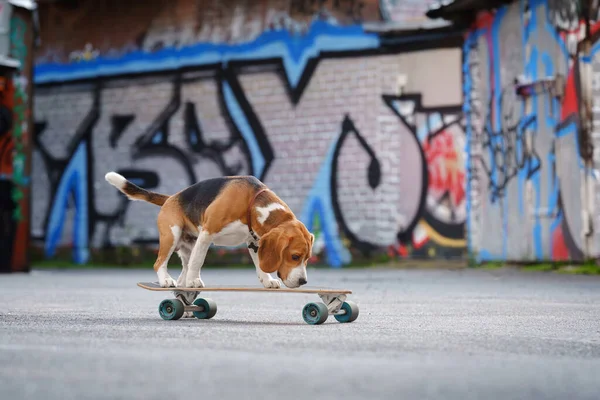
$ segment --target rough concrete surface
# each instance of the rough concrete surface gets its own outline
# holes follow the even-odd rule
[[[600,279],[596,277],[520,272],[509,270],[388,270],[382,269],[310,270],[309,285],[353,289],[352,299],[360,305],[360,317],[352,324],[340,324],[331,317],[321,326],[309,326],[301,318],[301,308],[308,302],[318,300],[317,295],[273,293],[206,293],[218,303],[218,314],[211,320],[186,319],[164,322],[157,313],[158,303],[171,293],[145,291],[135,285],[139,281],[156,281],[153,270],[98,270],[70,271],[35,271],[27,275],[1,275],[0,285],[0,400],[38,399],[173,399],[177,398],[258,399],[598,399],[600,395]],[[206,285],[259,285],[253,270],[212,270],[202,272]]]

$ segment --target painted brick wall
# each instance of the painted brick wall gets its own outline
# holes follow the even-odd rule
[[[315,251],[323,262],[338,266],[376,249],[398,257],[462,257],[467,247],[478,259],[539,260],[579,259],[600,254],[600,137],[598,126],[598,45],[577,65],[577,45],[582,39],[581,23],[568,2],[522,1],[480,15],[462,47],[462,36],[436,32],[395,41],[364,31],[364,24],[381,21],[416,22],[429,2],[357,0],[316,2],[295,0],[225,1],[150,0],[146,5],[122,1],[115,10],[105,2],[83,1],[74,9],[62,4],[41,4],[42,46],[36,54],[36,150],[34,156],[32,234],[49,258],[66,245],[80,263],[89,260],[89,249],[156,243],[155,206],[127,202],[102,179],[106,170],[117,170],[144,187],[170,194],[200,179],[220,175],[255,174],[277,191],[316,235]],[[582,154],[578,109],[583,87],[592,86],[594,125],[590,137],[594,152],[588,161]],[[530,81],[517,93],[514,80]],[[592,231],[587,233],[584,209],[589,213]],[[581,79],[585,66],[591,66],[592,77]],[[600,26],[592,27],[595,45]],[[397,81],[407,81],[400,94]]]
[[[377,2],[324,2],[322,9],[314,10],[310,3],[278,1],[209,3],[200,10],[195,2],[178,1],[172,10],[157,2],[154,15],[136,14],[132,28],[100,39],[96,24],[123,27],[132,9],[108,15],[101,5],[87,33],[70,11],[57,5],[41,7],[41,20],[46,22],[47,39],[37,58],[35,115],[37,145],[34,156],[32,234],[51,258],[61,246],[71,248],[76,262],[87,262],[90,248],[157,242],[156,207],[142,202],[131,203],[104,181],[104,173],[115,169],[143,187],[169,194],[202,179],[222,175],[255,174],[277,192],[317,236],[315,251],[323,262],[336,266],[350,262],[353,254],[383,251],[395,256],[461,257],[464,249],[465,194],[465,137],[461,109],[461,36],[445,34],[443,41],[436,32],[403,45],[385,46],[377,35],[363,31],[361,22],[381,19]],[[398,94],[398,76],[407,78],[402,94]],[[65,21],[75,24],[70,32]],[[63,28],[51,25],[61,20]]]
[[[588,79],[581,73],[590,62],[592,71],[598,71],[598,45],[594,46],[589,60],[577,53],[577,45],[583,38],[584,29],[571,2],[527,1],[514,3],[491,13],[482,13],[466,39],[464,85],[467,135],[469,146],[469,218],[467,226],[469,249],[480,260],[579,260],[600,255],[600,240],[598,200],[598,123],[590,134],[595,151],[592,157],[586,156],[582,146],[587,134],[581,129],[579,110],[584,88],[592,85],[594,100],[597,104],[597,83],[593,75]],[[596,43],[600,26],[594,24],[592,41]],[[592,230],[588,231],[585,220],[589,214]],[[591,188],[588,202],[585,187]],[[520,88],[514,82],[523,82]]]

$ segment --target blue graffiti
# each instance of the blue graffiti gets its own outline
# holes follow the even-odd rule
[[[238,44],[223,44],[201,43],[179,48],[165,48],[155,52],[134,51],[118,58],[99,57],[87,62],[62,64],[56,63],[48,63],[40,64],[35,67],[35,83],[62,82],[79,79],[95,78],[127,73],[138,73],[175,70],[183,67],[213,65],[226,65],[231,61],[255,61],[269,59],[276,57],[282,60],[289,84],[293,89],[297,86],[309,59],[317,57],[321,52],[374,49],[379,47],[380,41],[377,34],[366,33],[361,25],[339,26],[317,20],[312,23],[308,32],[302,36],[296,36],[283,29],[264,32],[251,42]]]
[[[251,155],[252,165],[252,169],[255,176],[262,177],[266,164],[265,158],[261,150],[253,130],[248,121],[228,82],[223,81],[223,95],[225,104],[233,122],[246,142]]]
[[[80,264],[85,263],[89,260],[88,237],[88,223],[87,158],[87,143],[82,140],[71,158],[62,176],[52,202],[52,206],[46,230],[45,253],[47,257],[52,257],[55,253],[63,232],[63,227],[66,217],[65,213],[69,207],[69,200],[73,197],[75,209],[73,237],[73,253],[74,261]]]
[[[490,60],[493,62],[494,80],[494,91],[495,117],[494,132],[502,132],[502,114],[501,109],[502,103],[501,99],[502,93],[500,77],[500,59],[499,52],[500,44],[499,31],[502,21],[506,15],[507,7],[503,7],[497,11],[492,27],[491,31],[493,54]],[[494,150],[500,147],[503,154],[506,154],[506,148],[503,136],[502,134],[499,135],[491,135],[489,145],[490,159],[494,165],[496,161]],[[506,201],[501,202],[503,221],[503,231],[508,233],[508,211]],[[506,176],[506,165],[501,165],[502,171],[498,170],[497,166],[492,167],[492,180],[498,179],[499,172],[503,172],[503,175]],[[508,251],[508,243],[506,235],[502,235],[503,239],[502,248],[502,258],[505,259]],[[506,193],[504,190],[502,198],[506,199]]]
[[[290,87],[295,90],[310,60],[319,57],[322,52],[359,51],[378,48],[380,44],[379,35],[365,32],[361,25],[345,26],[336,26],[323,21],[314,21],[305,35],[297,36],[285,30],[266,31],[250,42],[239,44],[223,44],[201,43],[179,48],[167,48],[154,52],[134,51],[117,58],[101,57],[85,62],[60,64],[56,63],[39,64],[35,68],[35,83],[66,82],[81,79],[89,79],[129,73],[140,73],[156,71],[175,71],[184,67],[218,66],[227,67],[228,63],[235,61],[249,62],[274,59],[280,59]],[[75,229],[73,235],[74,258],[77,263],[85,263],[88,259],[88,237],[86,151],[83,141],[77,149],[62,176],[50,209],[46,233],[45,251],[48,257],[53,256],[61,240],[65,216],[71,197],[75,200]],[[317,215],[321,218],[328,262],[333,266],[339,266],[350,261],[350,254],[343,246],[337,233],[329,186],[333,149],[333,145],[305,206],[304,219],[312,228],[312,216]],[[253,175],[260,177],[265,174],[268,164],[246,113],[233,91],[229,81],[223,80],[222,85],[223,100],[229,116],[247,144],[251,159]],[[151,141],[156,144],[164,141],[164,132],[157,132]],[[323,184],[326,189],[321,193]]]
[[[553,53],[549,54],[545,51],[538,49],[535,43],[531,43],[531,57],[526,68],[526,72],[533,80],[553,76],[555,72],[555,65],[562,60]],[[533,95],[532,100],[532,108],[537,113],[539,100],[544,102],[544,115],[536,115],[537,127],[543,123],[548,131],[554,132],[556,126],[560,118],[560,107],[555,99],[548,101],[548,95]],[[530,28],[526,34],[526,39],[530,40],[536,30],[542,28],[551,36],[562,51],[562,59],[565,64],[565,71],[567,68],[569,55],[567,50],[555,29],[546,18],[543,27],[537,27],[537,18],[533,17],[530,20]],[[552,176],[552,167],[554,163],[554,153],[547,155],[547,172],[550,176],[548,181],[551,186],[548,190],[548,204],[546,208],[553,210],[558,206],[558,186]],[[540,216],[536,214],[533,231],[534,245],[534,252],[536,259],[543,259],[542,226]],[[535,189],[535,209],[541,209],[541,169],[538,169],[531,178]],[[532,0],[530,5],[534,17],[538,7],[545,7],[546,11],[543,15],[547,15],[547,5],[545,0]],[[542,64],[544,70],[538,71],[538,62]],[[523,46],[528,45],[524,41]]]
[[[333,207],[330,182],[333,162],[333,156],[337,141],[336,139],[330,146],[330,147],[311,190],[308,195],[300,219],[306,226],[310,232],[313,228],[313,215],[318,214],[321,224],[321,228],[324,238],[327,261],[332,267],[339,267],[350,262],[351,258],[350,252],[344,246],[336,229],[337,225],[334,214]]]
[[[525,215],[524,201],[526,182],[530,182],[534,190],[534,208],[538,210],[542,209],[542,196],[547,195],[546,215],[542,216],[536,212],[532,226],[533,251],[536,259],[542,259],[544,254],[542,239],[542,218],[550,217],[558,207],[558,183],[553,174],[555,156],[552,149],[548,154],[539,155],[534,151],[528,155],[524,145],[524,139],[527,132],[531,132],[534,139],[540,135],[538,129],[545,128],[544,132],[554,132],[560,119],[560,102],[546,94],[533,94],[530,98],[530,113],[526,112],[524,102],[519,103],[519,120],[515,126],[504,127],[502,110],[503,92],[500,75],[503,68],[499,50],[502,42],[499,31],[507,15],[508,7],[519,7],[519,18],[524,27],[521,42],[524,56],[524,74],[533,81],[553,76],[559,68],[559,63],[564,63],[563,70],[567,70],[569,55],[565,44],[548,20],[540,24],[536,17],[540,7],[548,7],[546,0],[530,0],[529,5],[530,18],[526,22],[524,1],[498,9],[489,28],[476,29],[467,37],[464,48],[465,54],[463,67],[465,104],[463,109],[467,120],[467,157],[470,164],[470,145],[473,135],[469,100],[472,89],[472,81],[469,69],[469,53],[481,35],[485,35],[491,47],[487,66],[493,81],[483,83],[492,86],[493,112],[485,121],[484,134],[488,136],[486,144],[490,162],[487,173],[490,181],[491,196],[487,200],[489,204],[499,207],[503,219],[502,250],[500,254],[494,254],[486,249],[479,249],[478,259],[483,260],[507,259],[508,251],[508,203],[504,201],[496,203],[497,198],[506,200],[507,194],[504,187],[510,178],[516,177],[518,185],[518,212]],[[553,45],[558,45],[562,58],[538,47],[535,40],[542,29],[544,34],[548,34],[553,40]],[[542,172],[542,160],[544,160],[549,187],[544,195],[541,190]],[[471,189],[471,169],[467,167],[467,194]],[[552,230],[560,223],[563,214],[559,212],[552,224]],[[467,224],[470,225],[471,198],[467,202]],[[470,229],[467,229],[467,248],[472,252]],[[538,113],[538,105],[543,105],[543,111]],[[483,103],[491,99],[481,99]],[[517,163],[511,166],[506,162]],[[514,90],[511,85],[507,90]],[[512,160],[506,159],[509,154]]]
[[[466,234],[467,250],[471,255],[473,251],[471,233],[471,220],[472,200],[470,196],[471,190],[472,168],[470,167],[472,162],[471,157],[471,141],[473,136],[472,125],[472,107],[471,109],[472,81],[470,67],[470,55],[471,49],[476,45],[480,35],[482,34],[482,30],[476,30],[467,36],[463,45],[463,67],[462,71],[463,79],[463,97],[465,100],[463,103],[463,114],[465,117],[466,135],[467,139],[465,142],[466,166],[465,170],[466,174],[466,192],[468,195],[466,197]],[[479,253],[477,262],[481,261]]]

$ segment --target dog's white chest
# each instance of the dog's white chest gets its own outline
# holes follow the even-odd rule
[[[227,225],[219,232],[213,235],[212,241],[215,245],[222,246],[236,246],[246,242],[249,235],[249,231],[248,226],[244,224],[239,220],[231,223]]]

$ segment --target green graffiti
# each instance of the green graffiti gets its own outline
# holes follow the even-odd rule
[[[18,221],[22,221],[23,219],[23,215],[20,207],[17,207],[13,212],[12,216],[14,220]]]
[[[13,219],[17,221],[22,221],[24,217],[22,211],[20,202],[24,197],[24,188],[29,183],[25,171],[26,158],[25,149],[25,141],[29,139],[26,134],[27,126],[27,108],[28,104],[27,87],[28,81],[22,70],[26,63],[29,50],[26,45],[27,23],[17,15],[13,15],[11,19],[10,41],[11,45],[11,55],[21,62],[21,69],[13,74],[14,89],[14,107],[13,111],[14,119],[12,136],[14,141],[13,166],[12,180],[15,185],[11,194],[12,199],[17,205],[13,213]]]
[[[11,196],[12,200],[15,202],[19,202],[24,196],[23,192],[20,189],[16,188],[16,189],[12,191]]]
[[[16,15],[13,15],[11,19],[10,41],[11,43],[11,55],[15,58],[20,61],[22,65],[24,64],[28,54],[28,51],[25,40],[27,29],[27,23],[23,19]]]

